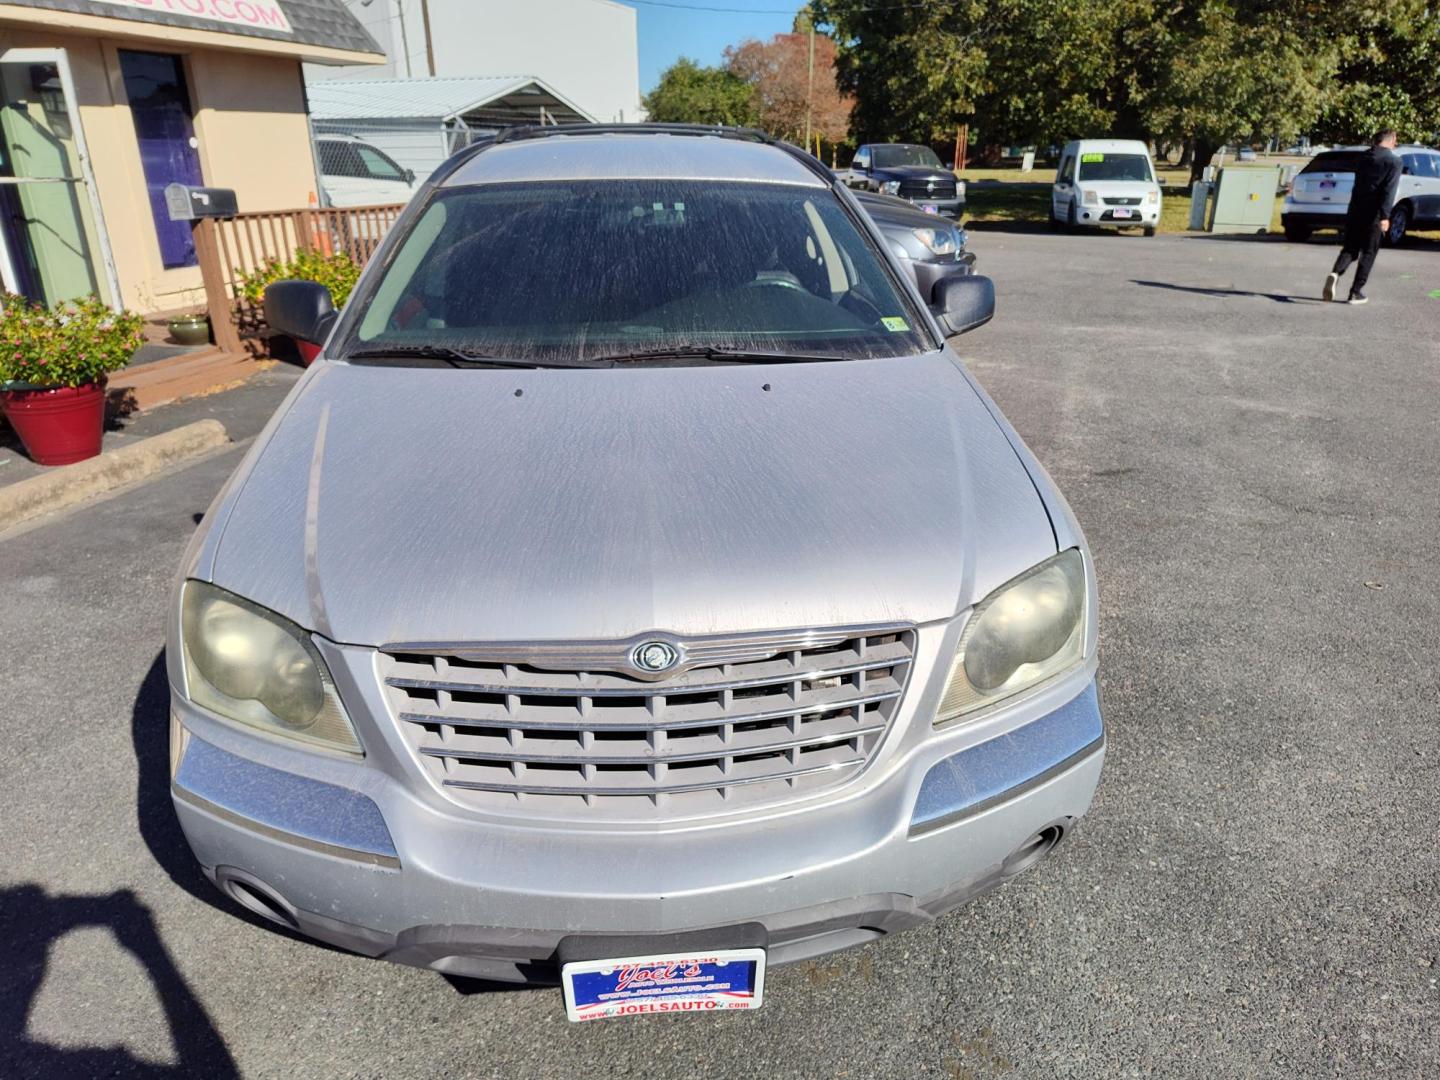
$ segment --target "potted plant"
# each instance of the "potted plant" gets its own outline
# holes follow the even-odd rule
[[[277,281],[291,279],[312,281],[327,286],[336,309],[342,308],[359,278],[361,266],[346,252],[327,254],[313,250],[301,250],[291,259],[270,258],[257,269],[239,275],[240,291],[246,301],[258,308],[262,305],[265,287]],[[322,343],[296,340],[294,345],[307,366],[318,356]]]
[[[210,342],[210,326],[207,314],[200,312],[175,317],[167,320],[167,328],[172,339],[182,345],[204,345]]]
[[[0,296],[0,408],[32,459],[43,465],[64,465],[99,454],[103,429],[106,375],[126,366],[142,341],[143,318],[133,312],[112,310],[94,296],[46,308],[16,294]]]

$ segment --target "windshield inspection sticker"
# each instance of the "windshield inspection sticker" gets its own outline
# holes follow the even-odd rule
[[[886,329],[892,332],[905,332],[910,329],[906,320],[901,317],[885,317],[880,320]]]

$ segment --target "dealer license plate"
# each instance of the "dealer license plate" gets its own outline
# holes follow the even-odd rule
[[[1114,219],[1129,219],[1132,215],[1132,211],[1129,209],[1116,209],[1113,213]]]
[[[1336,182],[1333,180],[1320,180],[1319,185],[1320,189],[1332,189],[1336,187]]]
[[[759,1008],[762,1003],[765,961],[763,948],[706,951],[695,955],[639,956],[564,964],[561,971],[567,1018],[577,1022],[615,1017],[665,1013],[700,1013]]]
[[[933,215],[938,214],[938,207],[933,204],[920,204],[920,208],[924,213]]]

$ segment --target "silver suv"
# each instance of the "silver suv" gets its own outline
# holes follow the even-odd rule
[[[1333,228],[1343,230],[1358,161],[1369,148],[1356,146],[1329,150],[1316,155],[1295,178],[1288,191],[1282,207],[1282,225],[1287,239],[1303,243],[1317,230]],[[1402,173],[1384,243],[1399,245],[1410,230],[1440,228],[1440,151],[1419,145],[1401,145],[1393,151],[1401,159]]]
[[[222,891],[252,911],[334,945],[458,976],[563,982],[571,1017],[757,1006],[766,965],[801,960],[922,924],[1039,862],[1088,810],[1105,751],[1096,687],[1097,615],[1093,569],[1078,525],[1048,476],[944,342],[991,317],[994,287],[976,274],[945,279],[929,309],[846,188],[802,151],[736,131],[632,126],[522,130],[458,153],[422,187],[337,317],[320,285],[281,282],[266,297],[273,327],[326,345],[215,501],[185,556],[169,627],[174,804],[197,859]]]

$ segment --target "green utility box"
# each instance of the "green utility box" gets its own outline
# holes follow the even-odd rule
[[[1215,233],[1264,233],[1270,229],[1282,171],[1279,166],[1251,166],[1231,165],[1221,170],[1213,200],[1208,230]]]

